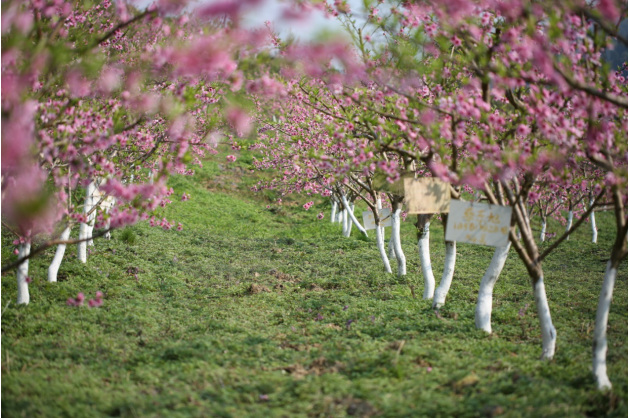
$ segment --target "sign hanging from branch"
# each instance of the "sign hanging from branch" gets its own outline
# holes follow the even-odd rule
[[[404,178],[404,189],[405,203],[408,214],[422,214],[445,213],[449,212],[450,200],[450,184],[435,178],[426,177],[424,178]]]
[[[363,219],[363,225],[366,230],[371,230],[376,228],[375,220],[374,215],[372,211],[365,211],[362,213]],[[379,210],[380,223],[382,227],[387,227],[392,225],[391,216],[391,210],[387,208],[383,208]]]
[[[385,192],[390,193],[401,196],[405,193],[404,179],[414,177],[414,173],[402,173],[400,179],[392,183],[387,180],[388,176],[385,174],[380,172],[376,172],[373,177],[373,186],[374,190],[381,192]]]
[[[467,202],[453,199],[450,203],[450,211],[447,222],[445,241],[453,241],[497,247],[506,246],[509,240],[508,235],[512,213],[512,208],[508,206],[488,205],[490,204]]]

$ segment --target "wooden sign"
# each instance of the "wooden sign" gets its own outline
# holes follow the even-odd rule
[[[366,230],[371,230],[376,228],[375,220],[373,212],[371,210],[362,212],[363,218],[363,225]],[[379,210],[379,214],[381,226],[386,227],[392,225],[391,214],[391,210],[387,208],[383,208]]]
[[[408,214],[422,214],[445,213],[449,212],[450,200],[450,184],[436,178],[425,177],[423,178],[407,178],[403,179],[405,192],[404,191],[406,209]]]
[[[401,196],[404,195],[404,178],[413,178],[415,174],[411,173],[405,173],[401,174],[400,179],[392,183],[387,180],[387,175],[381,172],[376,172],[373,177],[372,183],[374,190],[381,192],[386,192]]]
[[[455,241],[497,247],[507,246],[508,241],[508,235],[512,213],[512,208],[508,206],[491,205],[482,203],[475,203],[456,200],[450,201],[450,211],[448,217],[445,237],[446,241]]]

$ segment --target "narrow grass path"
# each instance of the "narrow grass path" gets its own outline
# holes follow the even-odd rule
[[[540,336],[532,294],[525,270],[513,250],[495,290],[492,336],[474,330],[474,310],[479,281],[492,256],[492,248],[459,244],[455,278],[445,306],[437,316],[428,301],[412,298],[411,287],[420,298],[423,290],[412,222],[403,223],[403,242],[411,273],[404,280],[382,272],[373,239],[342,238],[339,229],[326,220],[317,222],[316,213],[327,208],[323,202],[307,212],[289,207],[270,207],[244,193],[253,183],[240,171],[226,172],[209,163],[194,178],[174,178],[175,197],[185,191],[193,195],[189,202],[174,202],[163,215],[184,223],[184,231],[165,231],[142,224],[115,233],[111,241],[98,240],[86,266],[77,261],[72,248],[61,267],[59,283],[46,284],[45,275],[53,250],[31,263],[31,305],[15,306],[15,272],[2,275],[2,308],[2,340],[2,415],[6,417],[421,417],[554,417],[627,416],[627,263],[621,265],[610,315],[608,367],[614,390],[599,394],[590,376],[591,341],[597,299],[613,235],[611,214],[599,214],[599,245],[589,244],[589,229],[582,229],[545,262],[548,297],[558,336],[558,352],[553,362],[540,362]],[[106,296],[101,309],[67,307],[64,301],[82,291],[90,298],[100,289]],[[444,263],[443,230],[434,223],[431,250],[436,277]],[[12,260],[10,237],[2,233],[2,263]],[[550,224],[550,232],[560,231],[561,225]]]

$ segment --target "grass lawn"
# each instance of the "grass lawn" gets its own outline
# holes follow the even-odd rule
[[[544,262],[545,282],[558,339],[556,357],[550,362],[540,361],[541,338],[528,275],[513,248],[495,289],[492,336],[474,329],[474,311],[479,282],[493,254],[493,248],[460,244],[452,288],[438,316],[421,297],[423,288],[414,228],[410,219],[403,224],[402,238],[410,275],[403,280],[383,272],[373,237],[364,241],[355,230],[350,238],[341,237],[340,226],[329,223],[329,204],[321,200],[308,212],[289,197],[282,208],[271,203],[272,193],[254,197],[247,190],[254,182],[247,169],[247,153],[230,169],[209,161],[194,177],[171,178],[175,202],[164,210],[164,217],[184,224],[184,231],[153,229],[145,222],[114,233],[111,242],[98,238],[85,266],[76,260],[76,248],[68,248],[58,283],[46,283],[46,272],[55,249],[31,261],[31,305],[16,306],[15,271],[2,275],[2,416],[7,417],[436,417],[544,417],[627,416],[627,262],[623,262],[616,282],[608,329],[608,372],[614,387],[609,393],[597,392],[590,372],[592,337],[596,305],[614,233],[611,213],[598,213],[599,245],[590,244],[590,225],[586,225]],[[437,281],[444,263],[443,229],[435,219],[431,231],[431,255]],[[100,289],[105,295],[103,308],[67,307],[64,301],[82,291],[89,299]],[[2,263],[13,261],[11,237],[2,230]],[[561,232],[562,226],[551,221],[548,232]],[[177,201],[184,191],[192,195],[190,202]],[[327,214],[323,222],[315,219],[320,210]],[[411,286],[419,298],[412,298]]]

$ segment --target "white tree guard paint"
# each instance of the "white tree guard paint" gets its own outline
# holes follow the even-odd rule
[[[94,182],[90,182],[86,189],[86,195],[84,207],[84,213],[87,215],[91,209],[93,204],[92,196],[95,190],[95,186]],[[77,244],[78,248],[78,257],[81,262],[86,263],[87,261],[87,241],[82,241]],[[86,223],[80,223],[79,238],[81,240],[86,238],[90,236],[89,229],[89,225]]]
[[[376,201],[376,207],[378,211],[378,213],[380,213],[382,208],[382,202],[381,198],[377,198]],[[381,234],[382,244],[384,247],[385,237],[385,228],[384,226],[380,226]]]
[[[542,334],[542,359],[552,359],[554,355],[556,343],[556,331],[553,325],[542,276],[533,286],[533,288],[539,321]]]
[[[594,330],[593,353],[593,366],[592,370],[599,390],[611,389],[612,385],[607,375],[606,359],[607,351],[607,343],[606,334],[614,284],[617,274],[617,269],[612,267],[611,261],[608,261],[598,304]]]
[[[355,206],[353,203],[349,205],[349,210],[348,214],[350,218],[348,221],[347,234],[348,237],[352,235],[351,234],[352,227],[354,223],[354,217],[355,219],[354,210]]]
[[[488,333],[492,333],[491,318],[493,299],[493,290],[508,256],[511,244],[510,242],[505,246],[496,248],[490,264],[481,280],[475,315],[475,320],[476,328],[486,331]]]
[[[20,264],[17,269],[17,304],[29,304],[30,298],[28,284],[26,280],[28,276],[29,266],[29,260],[27,259]],[[30,254],[31,244],[29,243],[20,244],[18,251],[18,259],[28,256]]]
[[[342,212],[342,235],[345,237],[347,237],[348,223],[348,211],[345,209],[343,209]]]
[[[390,239],[388,245],[388,257],[391,259],[396,260],[397,258],[395,253],[394,242],[392,239]]]
[[[48,282],[57,282],[57,276],[66,248],[66,244],[59,244],[56,251],[55,255],[49,267],[48,272]],[[63,231],[59,239],[65,241],[69,239],[71,230],[70,227],[66,227]]]
[[[332,205],[330,218],[330,222],[334,223],[336,220],[336,216],[337,208],[338,204],[337,204],[336,200],[332,199]]]
[[[386,271],[388,273],[393,273],[385,250],[384,242],[384,238],[382,236],[382,232],[381,228],[376,227],[376,244]]]
[[[402,276],[406,275],[406,259],[401,246],[400,232],[401,216],[401,209],[399,208],[392,212],[391,216],[392,220],[392,230],[390,239],[393,243],[394,248],[397,262],[398,270],[398,276]]]
[[[574,214],[572,210],[571,209],[568,213],[568,217],[566,227],[566,232],[568,232],[572,226],[574,215]],[[566,240],[568,240],[570,239],[570,235],[569,234],[566,238]]]
[[[434,293],[433,308],[437,309],[443,306],[444,304],[452,282],[455,267],[456,257],[456,242],[446,241],[446,251],[444,269],[440,283]]]
[[[347,215],[349,218],[348,223],[349,223],[348,227],[348,231],[349,231],[347,236],[349,236],[349,232],[351,232],[351,224],[353,223],[357,228],[363,234],[367,237],[368,235],[367,231],[364,228],[360,223],[356,217],[353,210],[354,209],[354,205],[349,205],[345,197],[343,196],[342,198],[345,205],[351,209],[351,210],[347,211]]]
[[[541,232],[540,235],[540,241],[543,242],[545,241],[545,237],[546,233],[547,223],[545,218],[542,218]]]
[[[592,243],[597,243],[598,232],[596,226],[595,213],[593,210],[590,214],[590,220],[592,232]],[[594,203],[594,199],[590,200],[590,208]]]
[[[431,299],[434,297],[435,285],[435,280],[432,269],[430,255],[429,237],[430,235],[429,227],[431,222],[427,222],[422,233],[421,234],[418,241],[418,249],[423,278],[424,276],[424,288],[423,299]]]

